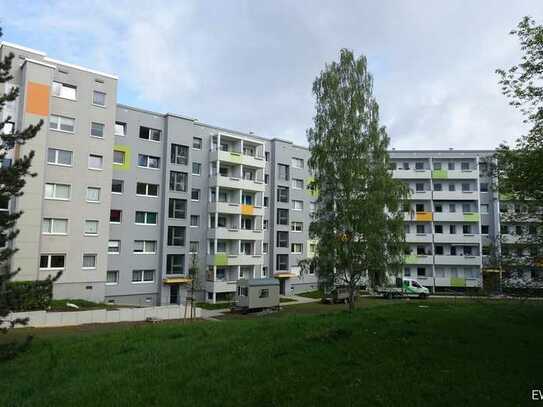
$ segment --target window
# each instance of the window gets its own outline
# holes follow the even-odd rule
[[[288,270],[288,254],[279,254],[276,256],[277,262],[277,270],[281,271],[285,271]]]
[[[417,224],[416,227],[416,233],[419,234],[425,234],[425,226],[420,224]]]
[[[295,168],[300,168],[300,169],[304,168],[304,160],[299,158],[294,158],[293,156],[292,161],[292,166]]]
[[[269,296],[269,289],[261,289],[259,294],[259,298],[268,298]]]
[[[103,138],[104,136],[104,127],[105,127],[103,123],[92,122],[91,125],[91,130],[90,134],[92,137]]]
[[[45,199],[69,200],[71,193],[71,186],[66,184],[45,183]]]
[[[405,267],[407,268],[404,268],[404,276],[408,277],[411,276],[411,272],[409,267]]]
[[[44,218],[42,222],[42,234],[50,234],[63,235],[67,234],[67,229],[68,221],[67,219],[51,218]]]
[[[281,247],[288,248],[288,232],[282,231],[278,231],[277,234],[277,247]]]
[[[157,184],[153,184],[143,183],[137,182],[136,190],[136,194],[139,195],[154,197],[158,197],[158,191],[159,187]]]
[[[425,210],[424,204],[416,204],[415,209],[416,207],[416,212],[424,212]]]
[[[303,222],[292,222],[291,225],[291,231],[296,232],[302,232],[303,230]]]
[[[424,184],[422,183],[416,183],[416,191],[419,192],[423,192],[424,190]]]
[[[133,270],[132,275],[132,283],[142,283],[153,282],[154,280],[155,270]]]
[[[82,268],[85,269],[95,269],[96,267],[97,254],[84,254],[83,257],[83,261]]]
[[[72,159],[73,155],[72,151],[58,149],[50,148],[48,150],[48,164],[67,166],[72,166]]]
[[[195,162],[193,162],[192,165],[192,175],[201,175],[201,163]]]
[[[265,161],[268,162],[269,162],[270,158],[270,152],[266,151],[265,154]]]
[[[266,230],[268,229],[268,225],[269,221],[266,219],[264,219],[263,222],[263,229]]]
[[[184,246],[185,242],[185,227],[175,226],[168,226],[168,245],[171,246]]]
[[[443,225],[436,224],[435,226],[434,224],[435,233],[438,234],[442,234],[443,232]]]
[[[97,220],[86,220],[85,223],[84,234],[87,235],[98,235],[98,227],[99,221]]]
[[[115,124],[114,133],[115,131],[115,136],[125,136],[126,134],[126,123],[120,122],[116,122]]]
[[[422,162],[416,162],[415,165],[415,170],[423,170],[424,168],[424,163]]]
[[[121,223],[122,214],[122,210],[112,209],[110,211],[110,223]]]
[[[410,168],[409,162],[403,162],[403,170],[409,170]]]
[[[462,192],[469,192],[470,190],[470,184],[468,183],[462,183]]]
[[[484,234],[488,235],[489,233],[489,225],[481,225],[481,233]]]
[[[441,170],[442,168],[442,163],[440,162],[434,162],[433,165],[434,170]]]
[[[118,284],[119,276],[119,271],[117,270],[108,270],[106,273],[106,285],[113,285]]]
[[[108,243],[108,253],[111,254],[119,254],[120,252],[120,247],[121,243],[120,240],[109,240]]]
[[[487,192],[489,191],[488,184],[489,183],[480,183],[480,192]]]
[[[187,173],[183,172],[174,171],[170,171],[170,191],[185,192],[187,191],[188,175]]]
[[[455,163],[453,162],[448,162],[448,170],[455,170]]]
[[[40,269],[53,269],[57,270],[64,269],[65,265],[65,254],[41,254],[40,257]]]
[[[440,183],[435,183],[434,186],[434,191],[442,191],[442,184]]]
[[[152,141],[160,142],[161,136],[161,130],[140,126],[139,137],[141,139]]]
[[[166,274],[184,274],[184,266],[185,256],[182,254],[168,254],[167,257],[167,261]]]
[[[175,144],[171,144],[171,163],[174,164],[182,165],[186,165],[188,164],[189,152],[189,147],[187,146]]]
[[[98,187],[87,187],[86,196],[86,200],[89,202],[100,202],[100,195],[101,189]]]
[[[481,204],[480,207],[481,214],[488,214],[489,206],[489,204]]]
[[[309,252],[313,254],[316,252],[316,243],[310,243],[309,246]]]
[[[435,207],[434,208],[436,213],[440,213],[444,211],[443,210],[442,204],[435,204]]]
[[[193,137],[193,144],[192,146],[194,149],[201,150],[202,146],[202,139],[198,137]]]
[[[55,96],[63,98],[72,100],[76,100],[76,86],[66,84],[58,82],[53,81],[52,86],[52,95]]]
[[[156,225],[157,223],[157,216],[158,216],[157,212],[136,211],[135,216],[135,223],[137,224]]]
[[[116,150],[114,150],[113,153],[113,164],[119,165],[123,165],[125,164],[126,154],[124,151]]]
[[[248,217],[242,217],[241,222],[241,228],[245,230],[253,230],[253,222],[252,218]]]
[[[135,240],[134,243],[134,248],[133,252],[139,254],[156,254],[156,252],[157,242],[153,240]]]
[[[191,215],[190,218],[190,226],[193,227],[198,227],[200,222],[200,217],[197,215]]]
[[[455,213],[456,211],[456,204],[449,204],[449,212],[451,213]]]
[[[303,180],[301,179],[293,179],[292,181],[292,185],[293,189],[303,190]]]
[[[193,188],[191,192],[191,200],[195,201],[199,201],[200,199],[200,189],[197,189]]]
[[[160,158],[158,157],[141,154],[139,154],[138,157],[138,166],[145,168],[157,169],[160,168]]]
[[[103,167],[103,156],[94,154],[89,154],[88,161],[88,168],[90,169],[97,170],[101,170]]]
[[[187,200],[185,199],[170,198],[168,201],[168,217],[172,219],[185,219],[187,216]]]
[[[435,246],[435,254],[438,255],[442,255],[444,254],[444,250],[443,246]]]
[[[309,204],[309,208],[310,212],[315,212],[316,208],[316,202],[310,202]]]
[[[263,204],[264,207],[268,207],[269,205],[269,197],[264,197]]]
[[[68,117],[56,115],[50,115],[49,122],[49,128],[53,130],[73,133],[75,129],[75,119]]]
[[[197,241],[190,241],[189,246],[189,253],[193,254],[197,254],[199,251],[199,242]]]
[[[516,225],[515,228],[515,234],[517,235],[521,235],[523,234],[523,230],[522,226],[518,225]]]
[[[292,209],[295,210],[303,210],[303,201],[297,200],[293,200],[292,203]]]
[[[287,165],[282,164],[278,164],[279,180],[288,181],[289,179],[289,166]]]
[[[471,211],[471,207],[470,203],[463,203],[462,206],[462,210],[464,213],[469,212]]]
[[[303,244],[299,243],[292,243],[291,246],[291,253],[296,254],[301,254],[303,250]]]
[[[289,212],[288,209],[277,208],[277,224],[280,225],[288,225],[289,216]]]
[[[463,250],[464,255],[471,256],[473,252],[472,247],[470,246],[465,246],[464,245]]]
[[[461,170],[464,171],[470,170],[470,163],[468,162],[461,162]]]
[[[422,277],[426,276],[426,268],[422,267],[418,267],[420,268],[417,268],[417,277]],[[420,286],[414,281],[413,280],[412,285],[416,286]]]
[[[448,187],[449,192],[454,192],[455,190],[455,184],[449,184]]]
[[[116,193],[120,194],[123,192],[123,188],[124,184],[123,180],[112,179],[112,185],[111,189],[112,193]]]
[[[93,104],[99,106],[105,106],[106,102],[106,94],[103,92],[98,91],[94,90],[93,93],[92,105]]]
[[[456,225],[449,225],[449,233],[452,234],[456,234]]]
[[[268,252],[269,244],[265,242],[264,241],[262,248],[262,250],[263,254],[267,254]]]
[[[471,234],[471,225],[463,225],[462,230],[463,228],[463,234]]]
[[[289,192],[288,187],[279,186],[277,189],[277,201],[280,202],[288,203],[289,199]]]

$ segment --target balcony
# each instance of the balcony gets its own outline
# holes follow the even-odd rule
[[[219,151],[215,150],[210,152],[210,161],[215,161],[219,160],[227,163],[234,164],[245,165],[258,168],[265,168],[265,161],[264,157],[245,155],[240,152],[232,151]]]
[[[255,265],[261,265],[263,262],[263,256],[258,254],[251,255],[241,254],[237,254],[217,253],[219,254],[211,255],[207,255],[207,264],[211,265],[222,266]]]
[[[420,255],[412,254],[410,255],[406,255],[404,259],[405,264],[422,265],[429,265],[433,264],[433,256],[431,255]]]
[[[393,178],[400,179],[430,179],[430,171],[428,170],[419,170],[412,169],[408,170],[393,170]]]
[[[210,177],[210,186],[216,186],[235,189],[241,189],[250,191],[263,192],[265,191],[265,185],[263,180],[252,180],[244,179],[236,177],[225,177],[220,175]]]
[[[411,233],[405,235],[406,242],[413,243],[431,243],[432,241],[432,234],[429,233],[425,234],[421,234]]]
[[[471,256],[463,255],[465,256],[451,255],[435,255],[435,265],[448,265],[471,266],[481,266],[481,256]]]
[[[451,234],[436,233],[434,236],[434,243],[447,243],[468,244],[479,244],[481,238],[479,234]]]
[[[237,280],[223,280],[225,281],[218,280],[215,281],[206,281],[205,286],[206,291],[211,292],[219,293],[224,292],[236,292]]]
[[[478,179],[478,171],[474,170],[447,170],[441,169],[443,170],[432,170],[432,178],[435,179]]]
[[[428,221],[432,221],[432,212],[420,211],[422,212],[416,212],[404,213],[404,220],[407,221],[417,221],[421,222]]]
[[[434,215],[434,221],[439,222],[480,222],[480,214],[476,212],[466,212],[464,213],[460,212],[456,212],[450,213],[452,212],[442,213],[443,212],[437,213],[437,211]]]
[[[432,192],[430,191],[411,191],[410,198],[412,200],[431,200],[432,198]]]
[[[208,229],[208,238],[217,239],[244,240],[263,240],[264,236],[264,233],[262,229],[248,229],[226,228],[220,227],[215,229]]]
[[[433,191],[433,199],[436,200],[478,200],[479,198],[477,191],[467,191],[465,192],[461,191]]]
[[[216,212],[228,214],[237,214],[257,216],[264,216],[264,208],[260,206],[248,205],[243,205],[238,203],[228,202],[214,202],[209,204],[209,208],[210,212]]]

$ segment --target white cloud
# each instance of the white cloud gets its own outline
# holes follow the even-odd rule
[[[34,2],[0,0],[6,15],[3,24],[7,40],[44,50],[52,57],[119,74],[120,101],[145,108],[186,114],[210,123],[273,137],[288,138],[305,145],[305,131],[311,124],[313,113],[312,81],[326,63],[336,58],[339,48],[346,47],[367,55],[370,67],[375,76],[375,92],[381,107],[382,122],[388,127],[393,146],[400,148],[493,148],[503,139],[512,140],[522,132],[521,119],[500,93],[494,71],[496,67],[509,66],[519,60],[518,44],[506,34],[524,14],[543,15],[543,4],[539,1],[461,1],[448,3],[428,1],[353,2],[298,1],[236,2],[94,1],[88,2],[50,1],[37,8]]]

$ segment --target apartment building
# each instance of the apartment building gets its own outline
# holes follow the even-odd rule
[[[36,151],[33,167],[39,176],[28,180],[23,197],[12,200],[4,210],[25,210],[18,224],[21,232],[14,244],[19,249],[10,267],[20,267],[19,280],[42,279],[61,270],[63,274],[54,287],[55,298],[78,298],[124,304],[149,305],[185,302],[189,280],[188,271],[193,263],[199,268],[197,283],[199,299],[211,302],[230,300],[239,278],[279,278],[282,295],[317,289],[317,275],[300,273],[298,261],[313,255],[315,244],[309,240],[308,231],[317,196],[307,187],[311,181],[308,149],[278,138],[269,139],[202,123],[196,119],[176,114],[155,112],[116,103],[117,76],[50,59],[42,52],[2,42],[0,58],[14,52],[13,79],[8,86],[19,86],[21,96],[1,113],[12,118],[15,129],[44,120],[44,125],[36,138],[13,154]],[[405,207],[406,235],[409,248],[403,275],[415,278],[433,290],[481,286],[484,250],[500,233],[500,201],[491,188],[484,166],[492,151],[393,151],[393,176],[407,183],[412,193]]]

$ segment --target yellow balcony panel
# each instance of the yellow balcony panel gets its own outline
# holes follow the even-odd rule
[[[243,204],[241,205],[240,206],[241,214],[244,215],[254,215],[254,207],[253,205]]]
[[[418,221],[432,221],[432,212],[417,212],[416,215],[415,220]]]

